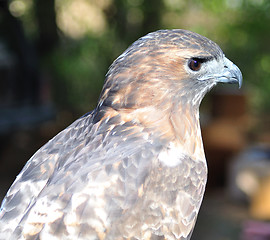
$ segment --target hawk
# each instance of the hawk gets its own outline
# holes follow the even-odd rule
[[[199,105],[207,91],[219,82],[228,83],[238,83],[241,87],[242,75],[238,67],[226,58],[218,45],[205,37],[187,30],[160,30],[148,34],[135,42],[113,62],[107,74],[97,107],[91,112],[81,117],[61,132],[36,152],[26,164],[7,193],[2,203],[0,217],[0,239],[89,239],[116,240],[125,239],[169,239],[190,239],[203,196],[207,178],[207,169],[199,121]]]

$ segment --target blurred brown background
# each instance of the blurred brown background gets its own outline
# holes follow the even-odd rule
[[[23,166],[36,150],[77,118],[95,107],[107,69],[114,59],[118,56],[133,42],[149,32],[166,28],[183,28],[197,32],[217,42],[227,55],[242,71],[244,79],[243,86],[240,90],[235,86],[219,85],[205,99],[201,108],[201,122],[206,154],[209,167],[209,179],[206,194],[195,230],[193,240],[270,239],[270,225],[266,225],[270,218],[270,147],[270,26],[270,2],[266,0],[105,0],[0,0],[0,200],[4,197],[5,193]]]

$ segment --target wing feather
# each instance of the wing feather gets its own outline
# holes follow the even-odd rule
[[[97,236],[104,232],[119,215],[138,200],[138,189],[151,169],[151,162],[158,154],[161,145],[150,140],[142,130],[140,126],[123,122],[120,117],[102,118],[97,122],[93,121],[95,117],[92,113],[76,121],[41,148],[27,163],[8,192],[2,204],[2,210],[0,218],[0,240],[12,235],[11,239],[17,239],[22,236],[27,239],[46,238],[59,235],[64,239],[85,238],[85,236]]]

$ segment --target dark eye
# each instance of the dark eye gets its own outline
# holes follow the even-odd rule
[[[188,65],[191,70],[195,71],[199,71],[201,67],[202,63],[203,62],[197,59],[190,59]]]

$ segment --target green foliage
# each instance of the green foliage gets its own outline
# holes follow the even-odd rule
[[[238,21],[231,25],[227,25],[224,29],[228,36],[228,51],[235,60],[236,58],[244,75],[244,79],[246,87],[250,92],[252,97],[251,101],[253,109],[262,112],[270,112],[270,103],[269,99],[270,87],[270,44],[269,46],[270,38],[270,5],[269,1],[252,1],[248,2],[244,2],[243,7],[238,11],[239,16]]]
[[[113,52],[113,46],[109,40],[104,36],[98,39],[88,36],[84,39],[77,42],[72,41],[64,44],[53,53],[47,60],[50,61],[50,68],[52,69],[54,78],[53,85],[53,94],[55,101],[60,108],[69,108],[75,110],[75,109],[83,112],[91,110],[94,106],[97,100],[102,87],[106,72],[112,60]]]

